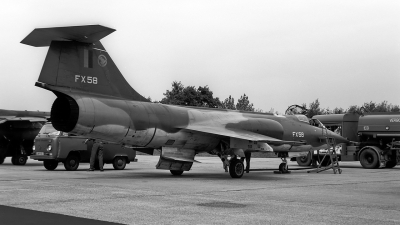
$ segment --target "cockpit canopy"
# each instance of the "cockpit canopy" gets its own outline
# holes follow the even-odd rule
[[[295,114],[297,115],[286,115],[286,117],[293,120],[302,122],[313,126],[321,128],[325,128],[324,124],[317,119],[314,118],[310,119],[304,115],[300,114]]]

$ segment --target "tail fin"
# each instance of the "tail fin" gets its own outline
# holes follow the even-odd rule
[[[120,98],[139,101],[149,101],[135,91],[128,83],[118,69],[105,49],[99,40],[116,30],[99,25],[88,25],[86,26],[81,26],[63,27],[34,29],[21,43],[37,47],[50,46],[38,80],[37,86],[47,86],[64,87],[78,90],[89,93],[104,95]]]

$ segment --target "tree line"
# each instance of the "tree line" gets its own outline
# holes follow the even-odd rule
[[[253,105],[249,100],[247,95],[243,94],[236,103],[234,98],[230,96],[223,101],[218,98],[213,96],[213,92],[207,86],[195,88],[194,86],[185,86],[180,82],[174,81],[172,84],[171,90],[167,90],[164,94],[164,98],[158,102],[165,104],[192,106],[201,107],[218,108],[235,110],[252,111],[260,111],[259,109],[255,109]],[[151,97],[147,99],[151,101]]]
[[[315,115],[332,114],[353,113],[357,113],[361,114],[365,113],[369,113],[374,112],[372,113],[381,112],[400,112],[400,108],[399,105],[396,105],[390,104],[386,101],[382,101],[381,103],[377,103],[370,101],[371,102],[366,102],[359,106],[357,105],[353,105],[349,106],[346,110],[340,107],[336,107],[332,109],[329,109],[329,107],[325,109],[320,107],[320,103],[318,99],[317,98],[314,102],[310,103],[308,108],[307,108],[305,103],[304,102],[302,106],[308,109],[306,116],[310,118]]]
[[[256,109],[250,101],[248,96],[244,93],[235,104],[235,100],[231,95],[224,100],[220,100],[218,97],[214,97],[212,92],[208,86],[200,86],[197,88],[194,86],[185,86],[180,82],[174,81],[172,84],[171,90],[167,90],[164,94],[164,98],[158,102],[165,104],[192,106],[201,107],[218,108],[236,110],[259,112],[263,112],[263,109]],[[357,105],[352,105],[345,109],[338,107],[332,109],[328,108],[321,108],[319,100],[317,99],[309,104],[303,103],[302,106],[307,109],[306,116],[310,118],[315,115],[330,114],[355,113],[378,112],[400,112],[400,108],[399,105],[394,105],[390,104],[386,101],[382,101],[381,103],[367,102],[359,106]],[[274,111],[273,107],[267,112],[280,114]],[[151,101],[151,97],[147,98]]]

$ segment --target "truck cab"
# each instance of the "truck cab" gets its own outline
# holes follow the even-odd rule
[[[46,123],[39,132],[34,141],[33,151],[30,158],[35,160],[42,161],[44,166],[47,170],[55,170],[60,162],[62,162],[66,170],[71,171],[77,170],[81,162],[85,163],[90,161],[91,150],[93,145],[93,141],[89,141],[85,144],[87,138],[83,136],[79,136],[55,130],[51,123]],[[119,170],[124,169],[126,165],[133,161],[136,162],[136,151],[125,147],[119,144],[111,143],[105,143],[103,151],[103,162],[113,164],[114,169]]]

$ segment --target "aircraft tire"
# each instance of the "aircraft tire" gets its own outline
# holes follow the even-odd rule
[[[304,156],[296,157],[297,164],[300,166],[310,166],[312,162],[312,160],[310,152],[306,155],[308,156]]]
[[[230,161],[229,170],[230,176],[233,178],[241,178],[243,175],[245,170],[244,169],[244,165],[242,161],[237,159],[233,159]]]
[[[287,163],[281,163],[279,166],[279,171],[283,173],[287,173],[289,169],[288,168]]]
[[[79,157],[73,154],[71,155],[69,155],[64,162],[64,166],[67,171],[74,171],[78,169],[79,165]]]
[[[0,157],[0,164],[3,164],[4,163],[5,157]]]
[[[124,157],[115,157],[113,161],[113,166],[115,170],[123,170],[126,166],[126,158]]]
[[[43,163],[44,167],[48,170],[55,170],[58,166],[58,162],[53,160],[47,160],[43,161]]]
[[[371,149],[365,149],[360,155],[360,162],[363,168],[370,169],[374,169],[379,167],[379,158],[375,151]]]
[[[182,175],[184,171],[180,170],[170,170],[171,174],[175,176],[178,176]]]
[[[386,168],[393,168],[397,165],[398,161],[396,160],[392,160],[387,162],[386,163]]]

